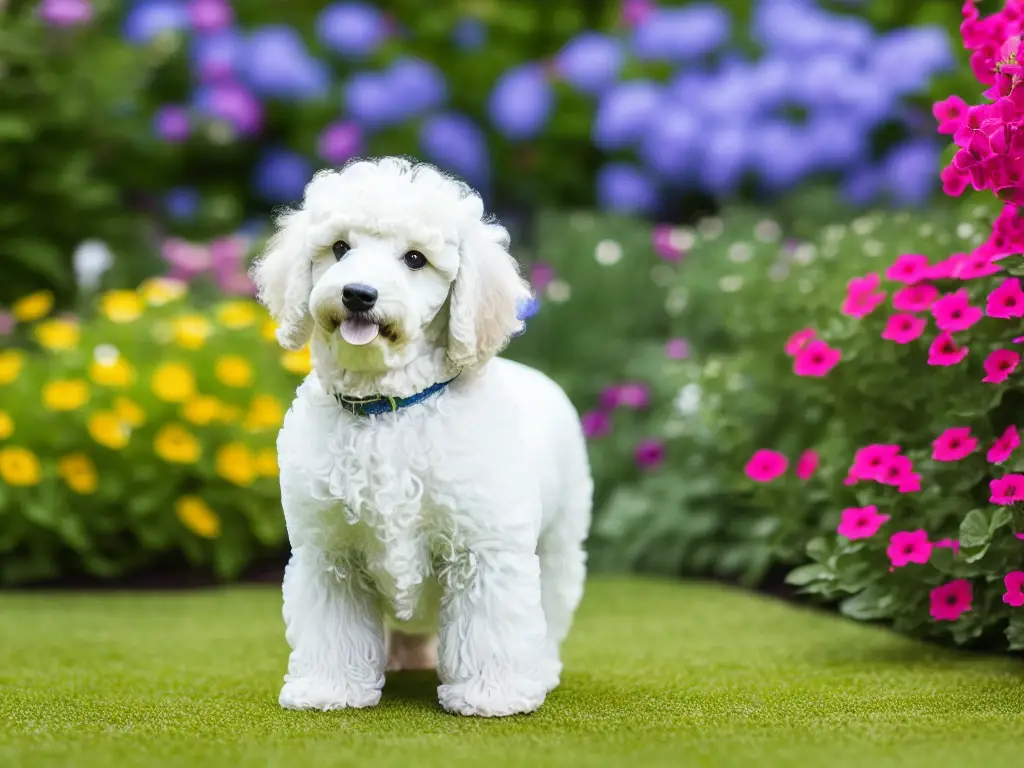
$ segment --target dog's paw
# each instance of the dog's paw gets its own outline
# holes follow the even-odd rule
[[[545,683],[536,681],[520,676],[510,674],[497,677],[475,677],[465,682],[441,685],[438,689],[440,705],[449,712],[465,716],[498,717],[535,712],[544,701],[547,690]]]
[[[293,710],[314,710],[325,711],[352,708],[365,708],[377,705],[381,697],[381,690],[374,688],[365,688],[337,684],[330,681],[316,678],[300,678],[288,680],[284,685],[279,696],[279,703],[282,708]]]
[[[557,651],[554,651],[555,655],[547,660],[543,666],[540,677],[546,689],[549,693],[559,686],[562,668],[562,664],[558,658]]]

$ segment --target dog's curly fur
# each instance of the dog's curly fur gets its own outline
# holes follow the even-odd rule
[[[279,437],[282,500],[292,551],[283,586],[286,636],[292,650],[279,704],[286,708],[321,710],[371,706],[379,702],[386,668],[438,666],[440,703],[446,710],[466,715],[500,716],[535,711],[560,680],[559,650],[583,591],[593,483],[577,414],[561,389],[541,373],[496,356],[520,327],[516,305],[531,294],[507,248],[508,232],[484,213],[482,199],[471,188],[432,167],[405,159],[383,158],[318,173],[306,188],[302,206],[278,217],[278,230],[252,271],[262,300],[278,323],[279,343],[292,350],[310,343],[314,371],[299,388]],[[379,296],[370,318],[385,329],[370,344],[350,345],[337,330],[351,315],[342,302],[342,287],[355,283],[375,288]],[[407,397],[455,377],[445,390],[414,406],[376,416],[355,415],[340,407],[334,395]],[[414,271],[402,259],[409,250],[419,250],[430,262]],[[338,260],[331,245],[342,240],[351,248]]]

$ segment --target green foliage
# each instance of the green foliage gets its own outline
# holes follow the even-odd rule
[[[3,234],[4,281],[0,288],[0,308],[33,289],[49,288],[63,306],[72,302],[76,291],[70,260],[75,247],[90,237],[104,240],[124,258],[119,267],[124,280],[138,279],[146,270],[137,260],[145,230],[138,214],[128,207],[129,190],[145,186],[145,149],[139,142],[149,128],[123,110],[142,97],[153,54],[135,50],[97,29],[49,30],[36,16],[36,3],[14,3],[6,10],[0,7],[0,175],[5,194],[0,210],[0,230]]]

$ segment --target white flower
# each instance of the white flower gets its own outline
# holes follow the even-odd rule
[[[675,410],[682,415],[687,416],[696,413],[700,406],[702,392],[701,388],[697,383],[691,382],[680,389],[674,401]]]
[[[107,272],[113,264],[113,256],[106,244],[98,240],[85,240],[74,251],[72,260],[73,268],[79,287],[90,292],[96,289],[103,274]]]

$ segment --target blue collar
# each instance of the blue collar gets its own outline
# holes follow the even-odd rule
[[[377,415],[397,411],[421,402],[445,389],[457,376],[447,381],[436,383],[421,392],[405,398],[397,398],[385,396],[373,396],[365,398],[353,399],[347,398],[340,394],[333,395],[338,403],[346,410],[356,415],[365,416]]]

